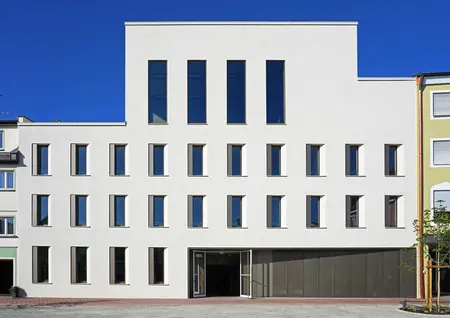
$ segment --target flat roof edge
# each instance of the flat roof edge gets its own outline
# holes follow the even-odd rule
[[[171,26],[194,25],[270,25],[312,25],[330,25],[341,26],[350,25],[355,26],[359,23],[355,21],[176,21],[172,22],[158,21],[149,22],[141,21],[124,21],[125,26]]]
[[[410,81],[415,82],[415,78],[407,77],[358,77],[358,81]]]
[[[105,123],[99,122],[96,123],[92,122],[23,122],[25,123],[20,123],[17,125],[22,126],[74,126],[125,126],[128,124],[125,122],[103,122]]]

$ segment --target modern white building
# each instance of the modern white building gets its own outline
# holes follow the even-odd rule
[[[18,242],[0,244],[17,247],[16,283],[28,296],[56,297],[184,298],[222,295],[252,297],[415,297],[416,277],[398,266],[403,262],[411,262],[411,254],[400,250],[415,242],[412,224],[416,214],[416,151],[415,82],[408,78],[357,78],[357,23],[259,23],[150,23],[126,22],[126,121],[122,123],[42,123],[19,120],[19,147],[22,158],[16,173],[16,205],[5,209],[18,210],[17,229]],[[3,212],[3,197],[12,193],[0,193],[0,208]]]

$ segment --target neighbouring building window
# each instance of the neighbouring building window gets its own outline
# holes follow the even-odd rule
[[[189,223],[189,227],[205,227],[204,220],[204,196],[194,195],[190,195],[188,198],[188,205]]]
[[[125,247],[110,247],[110,284],[126,284],[127,282],[126,268],[127,248]]]
[[[149,226],[152,227],[164,227],[165,225],[165,196],[161,195],[151,195],[150,197],[149,204],[150,202],[149,221],[150,219]]]
[[[50,283],[49,274],[49,251],[50,247],[46,246],[32,246],[32,259],[33,275],[32,280],[33,278],[33,283]]]
[[[393,196],[387,195],[389,196],[385,196],[386,203],[385,214],[385,226],[388,227],[398,227],[398,206],[399,196]]]
[[[307,196],[307,218],[306,222],[308,228],[315,227],[319,227],[321,226],[320,222],[321,206],[320,207],[321,196]]]
[[[243,174],[243,164],[242,160],[243,152],[243,145],[228,145],[228,149],[227,150],[228,152],[227,157],[228,157],[227,172],[228,176],[242,176]]]
[[[346,198],[346,227],[348,228],[355,227],[359,227],[360,209],[360,200],[361,196],[355,196],[347,195]]]
[[[449,211],[450,201],[450,190],[434,190],[433,193],[433,203],[434,203],[433,207],[436,208],[442,208],[446,211]]]
[[[244,196],[231,196],[231,195],[227,197],[228,211],[228,227],[240,228],[243,227],[243,202]]]
[[[267,196],[267,227],[272,228],[277,228],[281,227],[282,219],[282,196]]]
[[[72,207],[71,226],[76,227],[83,227],[87,226],[87,200],[88,196],[86,195],[71,195]]]
[[[167,124],[167,61],[148,61],[148,96],[149,118],[148,122],[151,124]]]
[[[14,224],[14,218],[12,217],[1,217],[0,220],[0,235],[13,235],[15,234]]]
[[[323,146],[324,145],[309,145],[309,143],[306,147],[306,156],[307,154],[306,162],[307,168],[307,176],[321,176],[322,174],[321,164],[322,160],[321,155],[321,150]]]
[[[438,118],[446,117],[450,117],[450,92],[434,92],[433,94],[432,92],[433,110],[433,117]]]
[[[246,124],[246,61],[240,60],[228,60],[227,63],[227,124]]]
[[[71,246],[71,284],[84,284],[88,283],[88,279],[87,275],[88,271],[88,247],[79,247]]]
[[[394,176],[398,175],[398,145],[386,145],[385,148],[385,159],[386,157],[385,164],[385,174],[389,176]]]
[[[121,176],[126,175],[127,171],[126,166],[126,148],[127,146],[123,144],[111,144],[110,147],[110,175]]]
[[[150,175],[153,176],[162,176],[167,175],[165,164],[165,151],[166,145],[164,144],[150,144]]]
[[[38,175],[49,175],[49,145],[42,145],[34,144],[33,146],[34,160],[35,170],[34,168],[35,173],[33,174]]]
[[[126,196],[124,195],[111,195],[110,198],[112,205],[112,209],[110,209],[110,227],[123,227],[127,226],[126,207]]]
[[[0,191],[15,190],[15,171],[13,170],[0,170]]]
[[[450,165],[450,140],[440,140],[438,141],[433,141],[433,165],[438,166],[443,166]]]
[[[72,144],[72,149],[73,152],[72,157],[73,163],[72,170],[72,175],[87,175],[87,145]]]
[[[4,150],[4,146],[5,142],[4,140],[6,138],[4,137],[5,135],[4,131],[0,130],[0,151],[3,151]]]
[[[360,166],[361,165],[360,154],[361,145],[352,145],[348,144],[347,146],[346,144],[346,175],[349,176],[356,176],[361,175]]]
[[[206,96],[207,98],[206,89],[207,85],[206,78],[206,61],[202,60],[189,60],[188,63],[188,124],[203,124],[207,122],[207,107]]]
[[[165,254],[166,248],[151,247],[149,250],[149,284],[165,284],[165,273],[164,269],[165,265]]]
[[[266,63],[266,124],[285,124],[285,65],[284,61],[278,60],[267,60]]]
[[[188,147],[189,164],[188,169],[188,175],[191,176],[203,176],[205,175],[204,166],[204,149],[205,145],[198,145],[190,144]]]
[[[267,175],[270,176],[281,176],[282,174],[282,149],[283,145],[267,145]]]
[[[34,195],[32,196],[33,204],[33,226],[49,226],[49,195]]]

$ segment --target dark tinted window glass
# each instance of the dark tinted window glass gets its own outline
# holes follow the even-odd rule
[[[188,61],[188,123],[206,123],[207,110],[206,101],[206,61]]]
[[[229,60],[231,61],[227,61],[227,123],[246,123],[246,88],[245,79],[246,75],[245,66],[245,61]]]
[[[266,117],[267,123],[285,123],[285,116],[284,83],[285,79],[284,70],[284,61],[266,61]]]
[[[167,61],[148,61],[148,88],[149,118],[148,123],[167,123]]]

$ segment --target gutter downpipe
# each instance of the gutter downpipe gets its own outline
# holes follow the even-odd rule
[[[423,186],[423,75],[418,75],[416,78],[416,82],[418,93],[418,151],[419,155],[418,160],[418,209],[419,237],[423,238],[423,193],[424,195]],[[419,286],[419,295],[422,300],[425,296],[424,289],[424,258],[423,245],[419,242],[419,271],[420,275]]]

